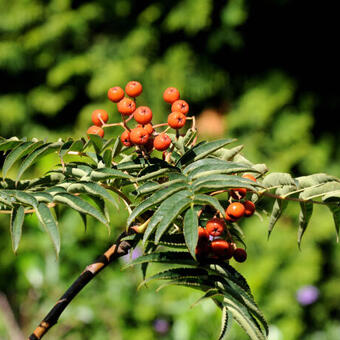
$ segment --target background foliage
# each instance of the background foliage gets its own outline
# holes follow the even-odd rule
[[[116,85],[124,86],[131,78],[141,81],[146,89],[140,101],[149,104],[159,122],[163,122],[169,111],[160,98],[166,86],[177,86],[191,105],[191,111],[200,117],[199,127],[203,138],[235,137],[245,145],[244,154],[254,162],[266,163],[271,171],[290,171],[296,176],[321,171],[340,177],[337,125],[331,122],[339,107],[338,92],[328,79],[336,77],[335,56],[332,52],[332,8],[327,10],[328,20],[315,26],[316,19],[322,16],[322,10],[315,4],[285,0],[251,2],[244,0],[221,1],[203,0],[163,1],[74,1],[60,0],[50,1],[0,0],[0,136],[9,137],[13,135],[54,139],[70,136],[83,136],[90,122],[90,114],[94,108],[108,109],[112,122],[118,117],[106,97],[107,88]],[[243,223],[247,240],[249,260],[236,268],[247,277],[256,299],[271,325],[271,339],[333,339],[339,330],[340,298],[338,288],[340,251],[334,240],[333,222],[325,207],[317,207],[299,253],[296,244],[297,207],[290,203],[284,219],[278,222],[269,242],[265,239],[268,217]],[[113,266],[102,273],[71,305],[49,335],[51,339],[84,339],[90,334],[92,339],[125,339],[131,336],[149,339],[211,339],[219,327],[219,316],[211,302],[203,303],[192,309],[188,307],[199,296],[187,289],[169,288],[156,294],[153,289],[136,290],[141,274]],[[23,239],[16,257],[12,252],[8,229],[8,218],[0,216],[1,281],[0,289],[7,297],[22,329],[27,334],[89,261],[104,250],[123,227],[126,213],[123,207],[118,217],[111,212],[112,235],[90,218],[86,234],[81,225],[81,219],[73,212],[64,212],[60,226],[62,242],[60,258],[57,262],[48,239],[39,228],[34,216],[25,222]],[[315,285],[319,290],[318,301],[304,306],[296,297],[297,290],[306,285]],[[6,340],[10,336],[6,327],[6,314],[0,310],[0,336]],[[169,322],[169,330],[163,334],[157,332],[157,318]],[[54,159],[37,164],[35,171],[39,175]],[[230,339],[244,339],[244,334],[235,326]],[[323,50],[323,56],[317,58],[314,50]],[[112,128],[112,135],[120,132]]]

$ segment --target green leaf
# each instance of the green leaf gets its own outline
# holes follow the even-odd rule
[[[136,189],[137,196],[148,194],[153,192],[164,188],[169,187],[176,183],[180,183],[184,184],[187,182],[187,178],[185,176],[179,175],[176,179],[170,180],[163,183],[148,181],[143,184]]]
[[[110,167],[112,166],[111,162],[112,164],[112,150],[108,149],[106,149],[103,154],[103,160],[104,162],[106,167]]]
[[[67,154],[71,147],[74,143],[75,142],[71,139],[69,140],[62,145],[59,151],[59,155],[60,159],[64,159],[62,158]]]
[[[101,137],[97,135],[93,134],[89,134],[91,135],[88,135],[92,145],[93,145],[95,150],[97,154],[100,154],[102,150],[103,145],[103,141]]]
[[[274,227],[276,223],[279,219],[281,217],[282,213],[286,208],[288,203],[289,202],[284,200],[278,199],[277,198],[274,202],[269,222],[268,233],[267,237],[269,238]]]
[[[300,208],[301,208],[299,216],[299,220],[298,237],[298,244],[299,248],[300,248],[302,237],[307,227],[313,211],[313,202],[300,202]]]
[[[193,257],[194,258],[196,258],[195,251],[197,245],[198,239],[198,219],[197,212],[193,209],[193,205],[191,205],[191,206],[186,212],[184,216],[183,231],[186,244],[190,253]]]
[[[48,143],[47,145],[43,145],[36,149],[25,158],[23,162],[22,162],[18,172],[16,180],[18,181],[26,170],[33,164],[37,161],[42,157],[48,154],[53,152],[61,146],[61,142],[57,142],[55,143]]]
[[[108,222],[104,215],[90,204],[79,197],[67,193],[59,192],[61,193],[56,193],[54,197],[54,202],[64,204],[68,206],[73,209],[85,214],[91,215],[92,216],[102,223],[106,225]]]
[[[194,181],[192,185],[192,189],[195,193],[200,192],[209,192],[221,189],[236,188],[246,188],[252,191],[256,192],[258,190],[254,187],[261,187],[261,185],[248,179],[233,175],[226,175],[221,174],[217,175],[211,175]]]
[[[12,199],[10,195],[6,193],[2,190],[0,190],[0,203],[1,203],[11,208],[13,207],[12,202],[13,199]]]
[[[262,182],[263,186],[267,188],[283,186],[288,185],[296,186],[296,184],[294,180],[290,174],[286,173],[285,173],[274,172],[269,174],[264,178]]]
[[[233,160],[234,157],[241,152],[244,147],[242,144],[231,149],[223,149],[225,148],[216,151],[215,153],[214,151],[214,156],[215,156],[222,160],[228,161]]]
[[[89,182],[81,181],[70,185],[67,189],[68,192],[73,193],[88,193],[95,196],[98,196],[110,202],[115,206],[118,208],[116,202],[114,198],[105,188],[98,184],[93,182]]]
[[[29,194],[26,192],[21,191],[17,190],[13,190],[12,193],[12,194],[16,199],[18,201],[25,204],[34,207],[32,208],[36,208],[38,204],[38,202],[33,195]]]
[[[197,194],[194,196],[194,200],[195,204],[208,205],[212,206],[217,211],[221,213],[224,218],[225,216],[225,208],[220,204],[219,200],[215,197],[203,194]]]
[[[24,140],[20,140],[16,137],[12,137],[10,138],[5,140],[0,143],[0,151],[7,151],[14,148],[15,147],[24,142]]]
[[[39,204],[36,210],[36,214],[40,222],[44,228],[47,232],[54,246],[57,256],[58,256],[60,249],[60,237],[58,228],[57,223],[53,215],[48,207],[43,203],[39,203]]]
[[[127,174],[122,171],[114,169],[108,168],[103,168],[101,169],[97,169],[91,172],[90,175],[90,179],[94,181],[103,181],[109,179],[117,178],[130,179],[130,181],[133,177],[128,174]]]
[[[266,338],[257,324],[253,318],[252,318],[247,309],[230,296],[224,298],[223,304],[233,316],[235,320],[244,330],[247,333],[251,340],[265,340]]]
[[[326,200],[331,197],[339,191],[340,191],[340,182],[334,181],[330,182],[327,182],[313,187],[309,187],[305,189],[304,190],[300,195],[299,198],[305,200],[312,199],[318,197],[323,196],[323,200]]]
[[[194,268],[185,267],[181,268],[173,268],[160,272],[157,273],[149,277],[140,284],[139,286],[145,285],[147,283],[154,280],[176,280],[192,278],[192,279],[196,279],[200,277],[203,277],[203,279],[208,279],[208,274],[206,270],[201,268]]]
[[[128,267],[134,265],[136,265],[146,263],[162,263],[177,264],[181,264],[193,266],[197,267],[197,263],[187,251],[181,251],[183,252],[177,251],[169,251],[165,252],[155,252],[141,256],[134,260],[126,266]]]
[[[204,158],[210,154],[214,152],[235,141],[235,139],[221,139],[219,140],[210,142],[197,145],[191,149],[186,152],[178,161],[175,166],[182,167],[187,164],[200,159]]]
[[[15,254],[17,251],[22,234],[22,228],[24,220],[25,213],[24,212],[24,207],[22,206],[18,206],[14,207],[11,213],[10,224],[10,231],[12,242],[12,247]]]
[[[312,187],[322,184],[332,181],[339,181],[336,177],[332,176],[322,173],[316,173],[318,174],[314,174],[306,176],[297,177],[295,180],[297,181],[298,185],[298,189]]]
[[[339,241],[339,237],[340,219],[340,208],[339,204],[334,204],[334,202],[330,202],[327,206],[330,210],[332,214],[334,222],[336,234],[336,239],[338,243]]]
[[[4,178],[6,177],[7,173],[16,161],[34,150],[38,147],[44,142],[40,141],[38,142],[25,142],[15,147],[6,157],[3,166],[2,173]]]
[[[168,198],[172,195],[181,190],[186,189],[186,185],[185,184],[180,182],[180,183],[176,182],[167,187],[157,191],[151,196],[136,207],[132,212],[127,221],[127,225],[129,226],[135,219],[138,216],[155,205],[163,201]],[[168,184],[171,182],[167,182]]]
[[[40,192],[32,192],[31,194],[39,203],[42,202],[49,203],[53,201],[53,197],[50,193],[46,192],[38,191]]]
[[[232,314],[228,312],[228,308],[225,306],[223,306],[222,311],[222,318],[220,334],[219,335],[218,340],[222,340],[227,333],[230,327],[232,319]]]

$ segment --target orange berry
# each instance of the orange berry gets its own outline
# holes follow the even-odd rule
[[[224,213],[226,214],[226,220],[230,222],[234,222],[238,219],[233,218],[226,213],[228,212]]]
[[[176,101],[172,103],[171,110],[173,112],[180,112],[184,114],[187,114],[189,111],[189,106],[187,102],[183,100],[176,100]]]
[[[244,214],[245,212],[245,208],[243,204],[239,202],[233,202],[227,207],[226,212],[231,218],[237,219],[241,218]]]
[[[150,108],[146,106],[139,106],[134,112],[134,118],[136,122],[141,124],[144,125],[150,123],[150,122],[152,119],[152,112]]]
[[[171,104],[180,98],[180,94],[178,89],[174,87],[169,87],[164,91],[163,96],[164,101]]]
[[[127,130],[125,130],[122,134],[120,139],[123,144],[124,145],[130,147],[132,144],[130,140],[130,132]]]
[[[149,135],[145,129],[141,127],[137,127],[133,129],[132,129],[130,133],[130,139],[131,143],[138,145],[145,145],[147,142],[149,138]]]
[[[238,188],[236,189],[231,189],[229,192],[229,193],[233,198],[239,200],[237,199],[241,199],[245,197],[247,190],[246,188]]]
[[[256,179],[253,175],[249,174],[243,174],[242,177],[245,178],[246,178],[255,182],[256,182]]]
[[[238,248],[234,250],[233,257],[236,261],[241,263],[245,261],[247,258],[247,254],[245,250],[241,248]]]
[[[149,123],[145,125],[139,124],[138,123],[137,127],[143,127],[149,134],[150,136],[154,131],[154,129],[151,123]]]
[[[144,146],[147,152],[149,153],[153,150],[154,146],[154,140],[153,136],[149,136],[148,140],[146,144]]]
[[[141,84],[137,81],[132,81],[128,82],[125,88],[125,91],[127,95],[131,97],[135,97],[139,96],[142,92],[143,88]]]
[[[93,134],[100,136],[102,139],[104,135],[104,131],[101,127],[94,125],[90,127],[89,127],[87,131],[87,133],[88,135]]]
[[[211,243],[211,247],[212,253],[218,257],[218,258],[226,260],[231,258],[233,256],[234,250],[233,246],[228,242],[226,240],[220,239],[216,239],[218,240],[213,240]]]
[[[169,147],[171,143],[171,139],[170,138],[167,134],[163,133],[161,133],[155,137],[154,142],[154,146],[156,150],[160,151],[164,151]]]
[[[218,218],[214,218],[210,220],[209,220],[206,225],[206,229],[207,231],[210,235],[215,237],[220,236],[223,234],[226,228],[226,224],[225,224],[224,220]]]
[[[245,213],[243,214],[247,217],[249,217],[253,215],[256,209],[256,207],[254,203],[252,201],[248,200],[246,201],[244,201],[243,204],[245,208]]]
[[[125,97],[124,96],[117,104],[117,108],[119,112],[123,115],[128,115],[132,114],[135,110],[136,109],[136,105],[134,101],[129,98]]]
[[[168,124],[171,128],[175,129],[179,129],[183,127],[184,126],[186,121],[186,117],[183,113],[179,112],[172,112],[172,113],[168,115]]]
[[[201,227],[198,227],[198,243],[207,242],[209,241],[209,234],[207,230]]]
[[[124,91],[121,87],[117,86],[113,87],[108,90],[108,97],[110,101],[115,102],[119,102],[124,96]]]
[[[92,114],[92,122],[97,126],[101,126],[108,121],[108,114],[105,110],[99,109],[95,110],[94,110]]]

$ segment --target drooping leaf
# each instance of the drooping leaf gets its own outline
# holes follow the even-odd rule
[[[127,225],[129,226],[135,219],[137,217],[141,214],[155,205],[163,201],[168,198],[172,195],[181,190],[186,189],[187,186],[182,182],[175,182],[177,183],[173,183],[169,186],[164,188],[157,191],[151,196],[145,200],[134,209],[129,217],[128,216]]]
[[[24,215],[25,215],[23,206],[15,206],[12,211],[11,213],[10,224],[10,230],[12,242],[12,247],[15,254],[17,251],[22,234],[22,228],[24,220]]]
[[[334,222],[336,234],[336,238],[337,242],[339,242],[339,238],[340,220],[340,205],[338,204],[334,204],[334,202],[329,202],[329,204],[327,204],[327,206],[330,210],[332,214]]]
[[[155,243],[157,244],[162,236],[166,231],[170,225],[172,221],[174,221],[185,209],[189,207],[190,203],[192,203],[192,199],[190,197],[190,192],[185,193],[185,191],[180,191],[182,192],[178,193],[183,195],[176,197],[176,193],[170,198],[168,199],[166,204],[161,204],[159,212],[158,209],[155,213],[156,217],[158,214],[163,217],[159,222],[156,229],[155,236]]]
[[[286,208],[288,203],[288,201],[279,199],[275,199],[275,200],[273,204],[272,211],[270,217],[268,229],[268,236],[267,234],[268,240],[274,227],[276,223],[279,219],[281,217],[282,213]]]
[[[222,311],[222,318],[220,334],[219,335],[218,340],[223,340],[223,339],[227,333],[230,327],[232,319],[232,314],[229,312],[227,307],[225,306],[223,306]]]
[[[302,200],[307,200],[315,198],[322,196],[326,199],[330,197],[340,190],[340,182],[336,181],[330,181],[332,182],[327,182],[322,184],[311,187],[306,188],[300,195],[299,198],[304,199]]]
[[[299,248],[300,248],[302,237],[307,227],[311,217],[313,210],[314,205],[312,201],[309,201],[305,202],[300,202],[300,210],[299,219],[298,238],[298,244]]]
[[[54,142],[56,143],[50,143],[41,146],[36,149],[25,158],[21,164],[16,179],[18,181],[26,170],[42,157],[57,150],[61,145],[63,143],[59,142]]]
[[[193,208],[193,203],[191,206],[186,212],[184,216],[183,231],[186,244],[191,255],[195,258],[195,250],[197,245],[198,239],[198,218],[197,213]]]
[[[109,223],[108,222],[104,215],[97,209],[90,204],[79,197],[65,192],[59,192],[55,194],[54,198],[54,202],[63,204],[75,210],[92,216],[105,225]]]
[[[305,188],[307,188],[317,186],[328,182],[339,181],[336,177],[332,176],[322,173],[316,173],[318,174],[314,174],[306,176],[297,177],[295,180],[297,181],[298,185],[298,189]]]
[[[4,140],[1,142],[0,143],[0,151],[6,151],[10,150],[26,141],[27,140],[20,140],[16,137],[11,137],[11,138]]]
[[[127,174],[122,171],[110,168],[101,168],[103,169],[99,169],[93,170],[90,174],[90,179],[94,181],[103,181],[108,179],[119,178],[132,179],[132,177],[128,174]]]
[[[43,203],[39,203],[39,204],[36,210],[36,214],[40,222],[48,234],[54,246],[57,256],[58,256],[60,249],[60,237],[58,228],[57,223],[53,215],[48,207]]]
[[[8,172],[16,161],[33,151],[37,148],[43,144],[43,143],[44,142],[41,141],[37,142],[25,142],[15,147],[6,157],[3,165],[2,172],[4,178],[5,178]]]

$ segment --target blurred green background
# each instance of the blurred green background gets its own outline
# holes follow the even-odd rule
[[[336,11],[332,2],[318,3],[288,0],[257,1],[243,0],[218,1],[206,0],[161,1],[125,0],[70,1],[66,0],[0,0],[0,136],[37,137],[53,140],[70,136],[82,137],[91,123],[91,111],[98,108],[107,109],[110,114],[110,123],[118,120],[117,110],[106,98],[108,88],[117,85],[123,87],[129,80],[137,80],[143,83],[144,91],[138,102],[152,107],[156,122],[163,122],[170,111],[161,98],[164,88],[175,85],[190,105],[190,111],[197,116],[201,138],[213,139],[225,136],[238,138],[238,143],[245,145],[244,155],[253,162],[266,163],[271,171],[291,172],[295,176],[320,172],[340,176],[339,129],[336,119],[340,106],[339,86],[334,86],[338,79],[338,57],[333,49],[336,44]],[[317,206],[299,252],[296,243],[298,207],[290,203],[284,218],[280,220],[268,243],[266,231],[271,202],[263,202],[259,208],[263,209],[262,219],[255,217],[242,223],[245,232],[249,258],[247,262],[236,266],[247,278],[257,301],[271,325],[270,340],[324,340],[340,338],[340,249],[335,240],[333,222],[327,208]],[[215,339],[219,331],[220,313],[212,302],[206,301],[190,309],[200,294],[185,288],[168,288],[155,293],[156,285],[136,291],[141,275],[138,270],[121,270],[122,261],[101,273],[73,302],[62,315],[59,324],[52,328],[45,338],[79,340],[161,339],[192,340]],[[63,211],[60,224],[62,243],[60,258],[56,259],[47,235],[41,231],[34,216],[25,221],[23,238],[16,256],[12,253],[7,216],[0,215],[0,339],[15,339],[12,316],[27,337],[67,287],[93,258],[105,250],[124,226],[126,213],[122,207],[119,214],[111,209],[112,232],[109,237],[104,227],[89,219],[88,231],[84,232],[80,217],[71,211]],[[228,339],[248,339],[238,327],[233,326]],[[34,176],[53,166],[50,159],[37,165]],[[316,287],[318,294],[308,299],[309,286]],[[106,137],[117,135],[120,131],[115,128],[106,132]]]

